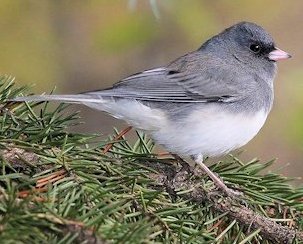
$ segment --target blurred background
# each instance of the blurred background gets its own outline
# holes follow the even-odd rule
[[[231,1],[223,0],[150,0],[45,0],[41,1],[29,0],[0,0],[0,73],[15,76],[19,84],[34,84],[32,91],[38,94],[51,91],[56,86],[56,93],[75,93],[107,87],[122,78],[142,70],[163,65],[181,55],[198,48],[208,38],[235,23],[243,20],[256,22],[269,31],[277,42],[277,46],[293,55],[292,59],[279,63],[279,70],[275,85],[275,103],[271,114],[264,127],[255,139],[245,146],[240,158],[245,160],[257,157],[264,161],[276,158],[278,163],[274,165],[273,171],[294,177],[302,177],[303,167],[303,71],[302,63],[303,53],[302,43],[303,37],[303,1],[299,0],[286,1],[282,0],[256,0],[252,1],[240,0]],[[78,106],[75,110],[81,110],[83,125],[76,127],[76,131],[99,133],[106,135],[112,132],[112,125],[120,129],[126,125],[106,115]]]

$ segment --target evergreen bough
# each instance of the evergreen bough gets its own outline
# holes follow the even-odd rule
[[[54,109],[48,108],[48,103],[15,103],[6,102],[11,98],[26,93],[26,88],[15,87],[12,77],[2,76],[0,80],[1,113],[0,118],[0,145],[1,165],[0,188],[0,243],[229,243],[299,243],[303,241],[302,226],[303,188],[295,188],[290,185],[290,179],[274,173],[261,173],[274,162],[261,163],[256,158],[247,163],[231,155],[224,160],[209,167],[221,176],[229,187],[237,188],[245,194],[237,199],[225,196],[203,172],[195,173],[185,164],[171,157],[160,158],[153,152],[154,142],[138,131],[136,143],[130,143],[124,138],[117,140],[117,131],[107,140],[103,141],[96,135],[88,135],[68,132],[68,128],[79,122],[77,113],[67,114],[65,105],[61,104]],[[108,153],[104,153],[103,148],[110,143],[114,144]]]

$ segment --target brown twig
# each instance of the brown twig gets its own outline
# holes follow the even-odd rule
[[[67,171],[65,169],[61,169],[61,170],[55,172],[46,177],[42,178],[38,180],[37,180],[36,184],[36,188],[40,188],[45,186],[50,183],[54,183],[59,180],[63,178],[67,175]]]
[[[117,135],[115,136],[113,140],[118,140],[122,139],[124,135],[128,133],[132,128],[132,126],[129,126],[123,130]],[[110,143],[108,144],[104,147],[103,152],[105,154],[113,147],[113,143]]]
[[[45,187],[41,188],[36,188],[29,190],[25,190],[18,192],[18,197],[22,198],[26,198],[30,196],[31,196],[31,200],[37,202],[43,202],[47,201],[46,198],[39,196],[32,196],[32,195],[36,193],[40,193],[47,192],[47,188]]]
[[[223,222],[225,220],[221,219],[215,223],[212,227],[208,229],[208,232],[210,232],[215,229],[219,227]]]

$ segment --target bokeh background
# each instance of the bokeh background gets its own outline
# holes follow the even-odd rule
[[[219,0],[111,0],[0,0],[0,73],[15,76],[19,84],[34,84],[32,91],[36,93],[49,92],[56,86],[56,93],[74,93],[106,87],[124,77],[142,70],[163,65],[183,54],[197,48],[208,38],[234,23],[245,20],[259,23],[272,34],[280,48],[292,54],[292,59],[279,63],[279,72],[275,84],[275,101],[273,110],[265,126],[256,138],[246,146],[240,157],[245,160],[257,157],[264,161],[274,158],[279,158],[273,170],[295,178],[303,175],[303,69],[302,65],[303,51],[303,1],[299,0],[286,1],[282,0],[237,0],[233,1]],[[83,132],[90,132],[107,134],[111,132],[113,124],[122,130],[124,124],[105,115],[83,107],[77,107],[81,112],[84,124],[74,129]]]

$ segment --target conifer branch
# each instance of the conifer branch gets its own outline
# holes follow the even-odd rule
[[[218,173],[230,187],[237,187],[244,195],[244,200],[228,198],[216,190],[212,181],[203,173],[193,174],[187,165],[169,157],[160,159],[153,151],[154,142],[143,133],[137,132],[137,140],[133,143],[117,132],[106,140],[102,140],[96,135],[79,134],[67,132],[70,127],[79,122],[77,114],[66,114],[65,105],[60,105],[54,109],[48,108],[48,103],[23,103],[17,104],[5,103],[8,99],[26,91],[24,88],[15,88],[12,77],[0,77],[0,99],[2,106],[0,116],[0,240],[4,243],[81,243],[84,239],[93,243],[169,243],[254,243],[302,243],[303,218],[303,188],[293,188],[288,179],[278,174],[263,173],[274,161],[262,163],[255,159],[245,163],[235,157],[227,157],[210,167],[212,171]],[[108,147],[106,156],[103,152]]]
[[[229,218],[234,219],[251,231],[258,230],[261,235],[275,243],[293,243],[295,238],[299,241],[303,241],[303,232],[295,230],[287,226],[283,226],[279,224],[274,220],[264,216],[262,216],[245,205],[244,199],[237,199],[226,196],[222,198],[223,192],[217,189],[211,189],[205,190],[201,185],[201,180],[196,178],[191,177],[192,172],[190,171],[190,167],[185,167],[183,166],[181,170],[177,170],[175,166],[162,164],[159,168],[159,164],[149,164],[149,166],[157,170],[160,174],[155,175],[153,173],[152,178],[160,184],[162,184],[169,194],[173,197],[180,188],[187,193],[182,194],[182,198],[190,200],[198,204],[202,204],[206,202],[211,202],[213,210],[222,213],[226,213]]]

